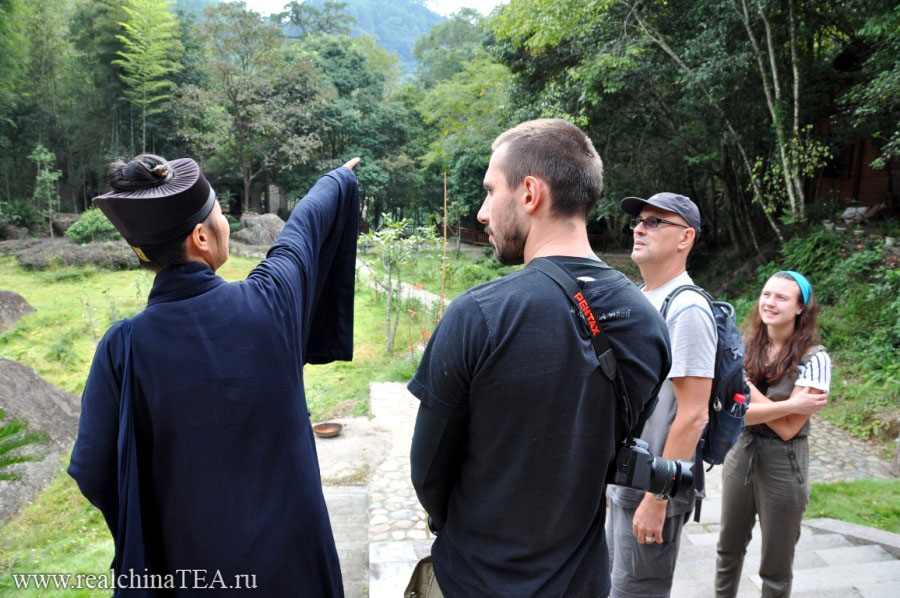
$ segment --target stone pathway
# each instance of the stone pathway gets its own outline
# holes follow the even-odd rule
[[[890,470],[890,463],[877,457],[874,451],[866,442],[851,436],[839,428],[819,417],[811,418],[810,443],[810,479],[815,482],[837,482],[871,478],[878,479],[893,479]]]
[[[410,464],[409,459],[412,433],[419,402],[405,389],[405,385],[394,383],[373,383],[370,388],[370,408],[377,421],[391,422],[391,447],[386,458],[373,474],[369,484],[369,541],[376,542],[414,540],[424,540],[430,535],[426,525],[427,515],[420,505],[410,481]]]

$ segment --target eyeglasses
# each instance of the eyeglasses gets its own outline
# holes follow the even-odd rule
[[[689,226],[678,223],[655,217],[648,217],[646,218],[632,218],[630,221],[630,227],[633,231],[639,224],[643,223],[645,230],[655,230],[661,224],[667,224],[686,228],[690,228]]]

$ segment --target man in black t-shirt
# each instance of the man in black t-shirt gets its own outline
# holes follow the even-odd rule
[[[432,548],[436,581],[446,596],[607,596],[609,589],[608,552],[604,535],[606,474],[624,430],[612,383],[603,375],[587,331],[560,288],[543,272],[529,268],[473,289],[454,299],[435,331],[408,389],[421,400],[411,449],[412,481],[438,535]],[[646,406],[656,394],[670,366],[668,338],[663,320],[630,281],[594,256],[586,232],[586,216],[602,191],[602,163],[589,138],[577,127],[560,119],[525,122],[497,137],[484,182],[487,195],[479,213],[498,260],[505,264],[527,263],[542,256],[554,260],[578,279],[584,294],[616,354],[629,394]]]

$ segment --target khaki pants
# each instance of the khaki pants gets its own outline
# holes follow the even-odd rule
[[[443,598],[443,595],[439,587],[434,574],[433,564],[431,555],[422,559],[417,563],[407,587],[403,594],[404,598]]]
[[[762,598],[788,598],[791,592],[792,570],[795,545],[800,536],[800,525],[809,497],[808,463],[809,457],[807,438],[795,438],[789,441],[744,432],[727,456],[723,471],[723,492],[720,534],[717,549],[716,598],[734,598],[737,594],[744,558],[758,514],[761,532],[762,550],[759,574],[762,580]]]
[[[671,594],[672,581],[681,539],[681,532],[684,525],[690,518],[690,512],[670,516],[666,518],[663,529],[663,544],[638,544],[633,532],[633,519],[636,509],[625,508],[610,501],[606,532],[609,549],[611,580],[610,598],[668,598]]]

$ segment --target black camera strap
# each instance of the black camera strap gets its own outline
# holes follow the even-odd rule
[[[602,372],[614,385],[616,392],[622,404],[622,416],[625,424],[627,437],[629,442],[633,440],[633,432],[639,424],[637,415],[633,409],[613,350],[606,335],[601,328],[590,307],[577,280],[564,268],[549,258],[536,258],[530,262],[529,266],[544,273],[560,287],[573,305],[583,324],[590,334],[591,341],[599,361]]]

